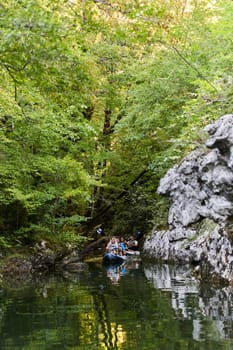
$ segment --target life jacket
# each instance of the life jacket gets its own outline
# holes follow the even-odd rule
[[[117,247],[115,243],[111,243],[108,248],[110,251],[115,250],[117,250]]]
[[[126,246],[124,242],[120,242],[119,245],[119,246],[121,250],[125,250],[126,248]]]

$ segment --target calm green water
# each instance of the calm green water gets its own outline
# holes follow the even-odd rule
[[[142,264],[117,271],[108,270],[100,265],[90,265],[89,271],[80,275],[75,275],[52,277],[45,280],[23,285],[15,283],[14,288],[1,289],[0,298],[0,350],[58,349],[81,350],[87,349],[152,350],[226,350],[233,349],[233,290],[228,287],[216,289],[201,285],[191,278],[187,268],[175,267],[164,265],[146,266]]]

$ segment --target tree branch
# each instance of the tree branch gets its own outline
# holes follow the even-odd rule
[[[216,92],[218,92],[218,90],[203,74],[191,63],[186,59],[176,47],[166,43],[162,41],[159,41],[160,43],[176,52],[179,57],[191,68],[195,71],[200,78],[208,83],[215,91]]]
[[[4,63],[0,61],[0,65],[4,68],[6,69],[14,84],[14,98],[17,103],[17,80],[11,70],[12,70],[16,72],[20,72],[24,70],[29,63],[30,61],[25,62],[25,64],[21,67],[16,67],[6,63]]]
[[[23,71],[30,62],[31,61],[27,61],[22,67],[16,67],[10,64],[5,63],[1,62],[0,63],[1,67],[2,66],[9,72],[10,69],[18,72]]]
[[[129,189],[141,178],[147,173],[148,169],[143,169],[138,175],[128,186],[129,187],[123,188],[125,189],[121,191],[119,195],[115,198],[114,202],[112,202],[107,206],[103,208],[97,213],[95,217],[91,218],[92,223],[93,222],[102,215],[104,214],[111,209],[114,204],[115,201],[122,198],[123,197],[127,194]]]

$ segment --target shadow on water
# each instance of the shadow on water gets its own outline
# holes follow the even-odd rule
[[[202,284],[192,277],[191,270],[188,266],[158,265],[146,265],[141,262],[128,261],[120,266],[104,266],[100,263],[90,263],[88,271],[80,274],[68,274],[61,276],[50,276],[42,280],[32,281],[27,285],[2,289],[0,296],[0,346],[1,350],[44,349],[62,349],[83,350],[87,349],[124,350],[218,350],[233,350],[233,291],[231,287],[214,288],[210,285]]]

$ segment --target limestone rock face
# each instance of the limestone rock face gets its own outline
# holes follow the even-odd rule
[[[230,237],[233,224],[233,113],[222,117],[212,124],[207,126],[205,130],[208,134],[208,138],[204,147],[195,150],[183,160],[181,164],[171,168],[160,182],[158,189],[159,194],[167,196],[171,201],[168,219],[169,231],[155,232],[145,240],[144,247],[146,254],[157,259],[195,262],[200,264],[205,272],[226,280],[233,280],[232,259],[233,250]],[[205,229],[202,233],[192,225],[198,223],[204,223]],[[206,222],[212,223],[207,229]]]
[[[176,166],[168,171],[166,175],[161,181],[158,189],[158,193],[168,196],[172,202],[169,214],[168,223],[173,226],[180,224],[184,226],[197,222],[202,218],[210,218],[216,221],[224,222],[229,216],[233,215],[233,115],[226,115],[214,123],[206,127],[206,131],[210,134],[206,142],[206,147],[211,148],[210,152],[198,149],[194,151],[184,160],[180,166]]]

